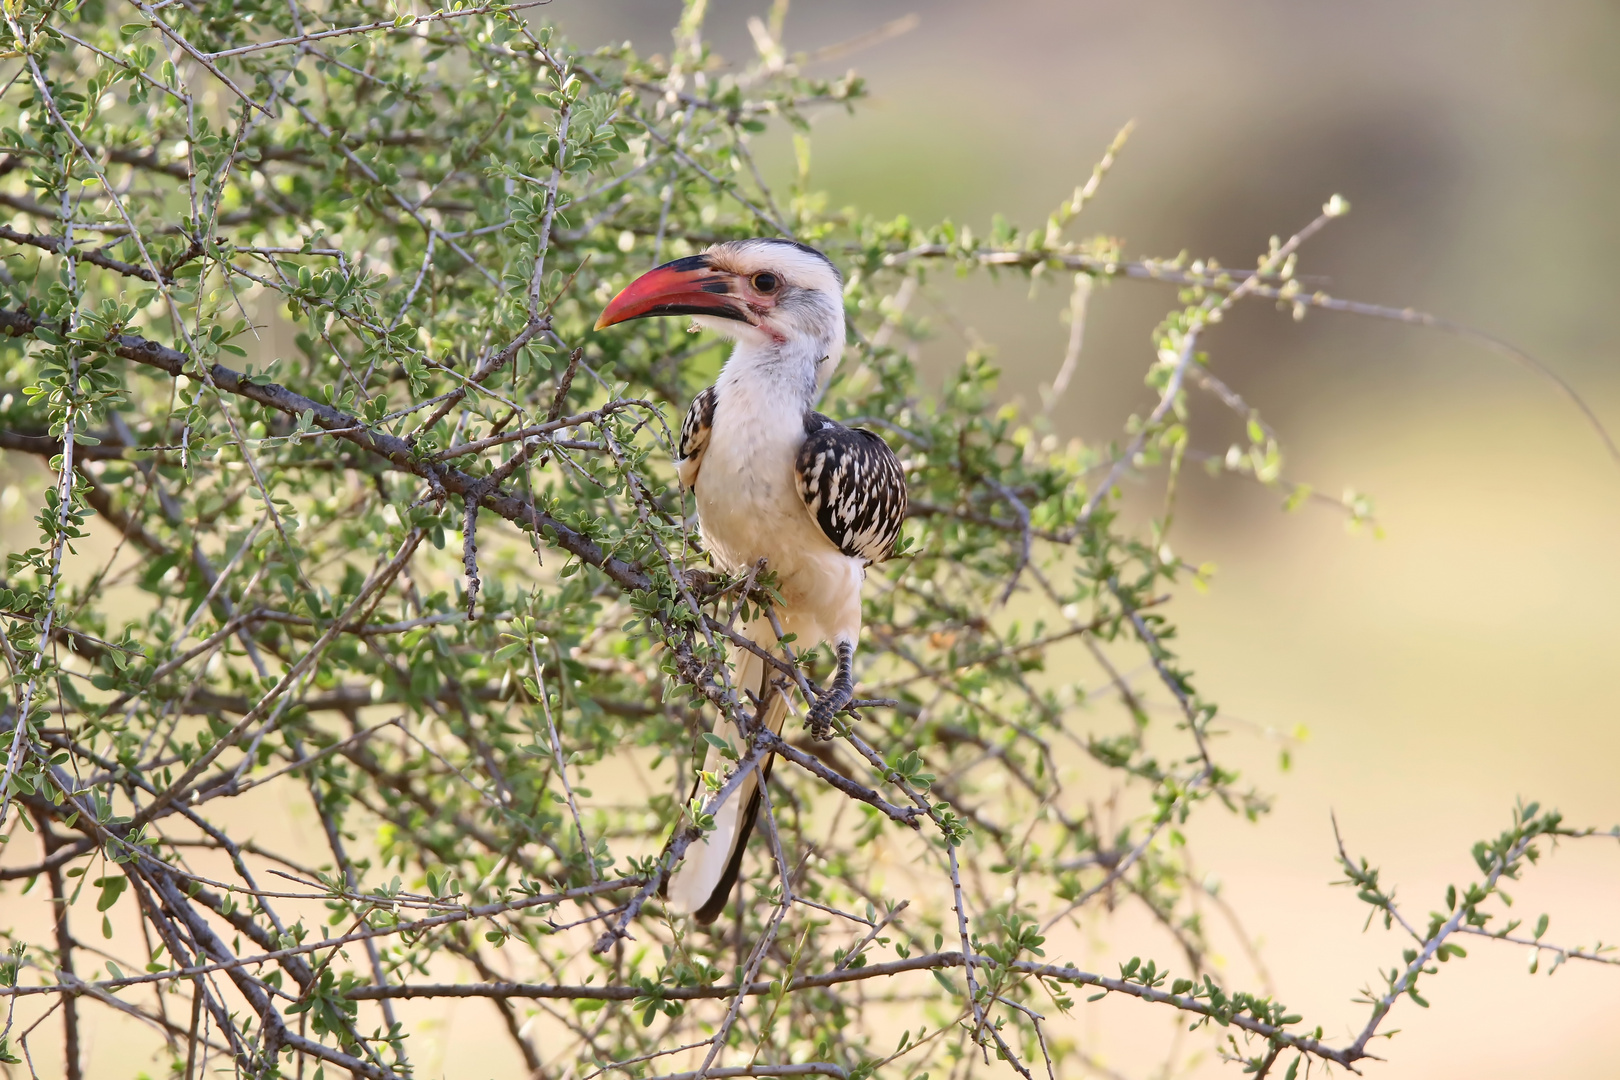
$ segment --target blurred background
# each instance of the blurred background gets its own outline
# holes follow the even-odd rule
[[[1283,439],[1286,474],[1336,498],[1347,484],[1374,497],[1384,538],[1346,534],[1343,515],[1317,504],[1284,515],[1279,494],[1241,478],[1192,472],[1173,542],[1182,557],[1219,567],[1210,592],[1183,591],[1171,612],[1205,691],[1239,721],[1229,750],[1276,799],[1274,815],[1255,826],[1209,811],[1195,830],[1196,849],[1254,933],[1278,995],[1339,1038],[1365,1020],[1352,996],[1404,947],[1379,927],[1362,934],[1365,908],[1335,880],[1333,813],[1351,851],[1379,865],[1417,918],[1440,905],[1445,882],[1471,877],[1470,844],[1505,827],[1516,797],[1558,806],[1574,824],[1620,823],[1620,469],[1582,417],[1549,383],[1493,351],[1431,330],[1318,312],[1301,322],[1255,303],[1206,337],[1214,370],[1259,409]],[[1307,246],[1299,267],[1334,295],[1432,312],[1509,338],[1569,379],[1610,427],[1620,428],[1620,377],[1613,322],[1620,305],[1620,6],[1602,1],[1407,0],[1350,4],[1174,0],[1152,3],[819,0],[793,5],[785,26],[789,51],[814,52],[916,12],[916,28],[812,69],[826,76],[854,67],[869,80],[874,99],[851,116],[826,112],[816,122],[811,178],[840,207],[967,224],[983,236],[994,212],[1032,228],[1074,190],[1126,120],[1138,127],[1074,234],[1114,234],[1130,256],[1190,254],[1249,268],[1273,234],[1290,235],[1339,192],[1354,209]],[[1524,949],[1477,940],[1426,986],[1427,1012],[1402,1005],[1376,1077],[1620,1076],[1620,971],[1587,965],[1529,976]],[[934,378],[979,339],[994,346],[1006,396],[1037,407],[1065,352],[1067,287],[976,278],[941,286],[913,306],[935,329],[925,355]],[[1149,330],[1175,300],[1168,287],[1121,281],[1093,292],[1080,366],[1054,417],[1059,433],[1106,441],[1154,400],[1139,380],[1150,358]],[[1528,923],[1547,910],[1559,944],[1620,939],[1620,849],[1569,845],[1512,894]],[[667,52],[678,0],[559,0],[545,11],[579,45],[630,39],[641,53]],[[1171,1021],[1111,1000],[1092,1007],[1078,1028],[1081,1045],[1131,1078],[1150,1076]],[[705,34],[719,55],[739,65],[753,55],[745,19],[766,14],[766,0],[712,0]],[[1236,427],[1207,399],[1193,416],[1194,448],[1221,454]],[[1129,929],[1098,926],[1091,960],[1107,971]],[[1247,728],[1310,732],[1283,773],[1275,743]],[[762,156],[789,174],[786,142],[763,138]],[[1232,977],[1252,986],[1251,963],[1232,955]]]
[[[1352,999],[1404,945],[1377,926],[1363,934],[1366,907],[1335,887],[1333,815],[1351,852],[1379,865],[1416,921],[1441,904],[1445,883],[1473,877],[1470,844],[1505,827],[1515,798],[1557,806],[1578,826],[1620,823],[1620,469],[1578,411],[1546,380],[1475,343],[1421,328],[1315,311],[1302,323],[1253,303],[1204,337],[1215,371],[1257,408],[1283,439],[1284,474],[1336,498],[1347,485],[1372,496],[1383,537],[1348,533],[1343,512],[1315,503],[1285,515],[1280,491],[1190,468],[1172,544],[1182,557],[1218,567],[1209,592],[1181,591],[1169,613],[1203,689],[1234,721],[1227,756],[1276,801],[1273,815],[1253,825],[1209,808],[1191,830],[1196,854],[1260,945],[1260,964],[1235,948],[1220,961],[1234,986],[1264,984],[1340,1043],[1367,1015]],[[1620,6],[1607,1],[1512,4],[1501,0],[1368,0],[1355,4],[1167,0],[1157,3],[800,0],[785,23],[788,49],[813,53],[916,13],[916,27],[820,64],[814,74],[863,73],[874,96],[855,113],[817,116],[810,178],[838,207],[966,224],[983,236],[994,212],[1032,228],[1084,180],[1121,125],[1136,120],[1130,143],[1072,233],[1117,235],[1129,257],[1191,255],[1249,268],[1273,234],[1289,236],[1339,192],[1354,208],[1304,249],[1299,271],[1333,295],[1431,312],[1511,339],[1570,380],[1609,426],[1620,430],[1620,379],[1612,323],[1620,303]],[[1369,1077],[1620,1077],[1620,970],[1576,963],[1532,977],[1523,948],[1468,940],[1469,955],[1426,981],[1427,1012],[1403,1003]],[[1068,286],[979,277],[935,283],[912,307],[932,328],[923,368],[934,381],[973,344],[989,344],[1004,371],[1003,396],[1037,408],[1065,353]],[[1079,369],[1052,418],[1058,434],[1105,442],[1154,401],[1142,384],[1153,326],[1176,301],[1168,286],[1120,280],[1092,293]],[[1591,841],[1567,846],[1511,894],[1528,923],[1549,911],[1548,940],[1572,946],[1620,938],[1620,848]],[[1151,1078],[1175,1020],[1149,1007],[1111,1000],[1084,1007],[1062,1031],[1117,1076]],[[542,12],[582,48],[628,38],[642,54],[667,53],[680,0],[557,0]],[[485,1052],[494,1017],[471,1003],[446,1019],[422,1076],[510,1074]],[[1124,914],[1051,955],[1103,972],[1140,946],[1168,959],[1173,951]],[[740,68],[754,53],[745,20],[766,14],[768,0],[712,0],[705,33],[717,54]],[[7,548],[31,539],[38,471],[26,471],[0,500]],[[1219,455],[1238,432],[1230,416],[1206,398],[1193,415],[1193,447]],[[760,157],[776,178],[793,169],[785,135],[761,136]],[[112,1029],[92,1052],[110,1075],[125,1075]],[[1206,1055],[1198,1075],[1234,1074]]]

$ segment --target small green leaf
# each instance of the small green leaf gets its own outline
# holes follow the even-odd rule
[[[97,911],[106,912],[115,904],[128,884],[128,878],[122,875],[109,875],[94,880],[92,884],[101,888],[101,893],[96,905]]]

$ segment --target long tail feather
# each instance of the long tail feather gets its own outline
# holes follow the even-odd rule
[[[759,782],[768,778],[775,757],[768,756],[758,771],[745,778],[734,793],[716,810],[714,829],[689,847],[667,881],[665,898],[673,909],[690,914],[701,924],[711,924],[723,910],[739,874],[743,853],[757,816],[760,801]],[[764,659],[744,650],[736,665],[733,684],[746,702],[748,692],[766,702],[764,720],[770,731],[780,734],[791,704],[791,695],[771,689]],[[768,623],[746,625],[742,633],[766,648],[774,647],[776,639]],[[714,746],[709,746],[702,770],[724,775],[731,765]],[[723,718],[716,723],[716,731],[740,750],[743,743],[734,723]],[[694,781],[693,795],[697,796],[699,781]]]

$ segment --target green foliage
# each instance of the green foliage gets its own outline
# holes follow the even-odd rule
[[[728,69],[701,39],[703,3],[689,3],[668,57],[568,44],[528,13],[496,4],[403,15],[373,0],[324,5],[268,0],[141,5],[5,0],[13,79],[0,93],[0,201],[30,227],[0,230],[0,424],[6,447],[47,465],[35,540],[15,546],[0,583],[6,878],[43,879],[65,932],[50,942],[15,942],[0,975],[11,1006],[61,999],[65,1017],[135,983],[194,998],[190,1036],[166,1043],[183,1075],[195,1064],[266,1076],[330,1068],[375,1078],[410,1075],[415,1033],[394,1014],[397,997],[488,997],[529,1069],[821,1063],[826,1076],[925,1075],[972,1061],[1078,1060],[1060,1025],[1076,985],[1168,1005],[1230,1032],[1227,1052],[1261,1074],[1285,1051],[1349,1065],[1429,962],[1464,957],[1454,933],[1488,933],[1483,908],[1547,839],[1577,835],[1532,806],[1477,856],[1485,881],[1453,896],[1380,995],[1359,1043],[1333,1049],[1271,998],[1222,987],[1211,973],[1182,828],[1196,811],[1263,815],[1267,800],[1211,751],[1220,716],[1174,647],[1173,597],[1208,576],[1168,545],[1194,386],[1238,412],[1246,441],[1196,461],[1273,486],[1292,509],[1312,490],[1284,480],[1277,437],[1210,369],[1199,339],[1238,299],[1261,296],[1299,313],[1334,301],[1298,289],[1296,251],[1344,202],[1238,275],[1209,262],[1128,262],[1114,240],[1067,235],[1114,155],[1038,230],[998,220],[984,243],[967,228],[831,211],[806,178],[810,110],[858,103],[862,80],[808,78],[781,46],[781,12],[757,26],[758,61]],[[831,748],[777,760],[736,916],[707,931],[665,913],[654,892],[665,837],[705,829],[736,771],[687,787],[706,744],[742,769],[762,767],[765,744],[732,745],[710,732],[717,709],[746,712],[722,679],[740,610],[772,603],[770,571],[741,582],[706,573],[670,463],[672,424],[721,363],[723,343],[650,322],[594,333],[601,305],[650,263],[763,232],[821,245],[845,268],[852,344],[824,408],[882,433],[904,457],[914,506],[900,556],[868,576],[860,696]],[[1159,404],[1107,446],[1058,441],[1044,418],[1000,402],[991,355],[971,350],[935,394],[918,380],[914,344],[929,328],[907,305],[937,274],[989,270],[1073,288],[1077,318],[1095,278],[1154,277],[1184,288],[1153,339],[1145,380]],[[1054,930],[1119,899],[1144,905],[1172,933],[1190,971],[1133,958],[1110,978],[1047,962]],[[800,153],[797,177],[773,190],[755,162],[756,135],[786,127]],[[92,895],[115,960],[101,980],[65,929]],[[1343,860],[1373,914],[1400,919],[1375,870]],[[1148,512],[1126,516],[1118,490],[1128,471],[1156,479]],[[793,658],[806,681],[827,677],[825,655]],[[266,823],[263,807],[294,804],[308,817]],[[1370,503],[1351,493],[1349,519],[1371,521]]]

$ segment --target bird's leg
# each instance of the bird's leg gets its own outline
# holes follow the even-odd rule
[[[806,723],[814,739],[824,741],[831,738],[831,725],[833,717],[853,699],[853,663],[854,643],[842,640],[836,643],[837,669],[830,688],[819,696],[809,712]]]

